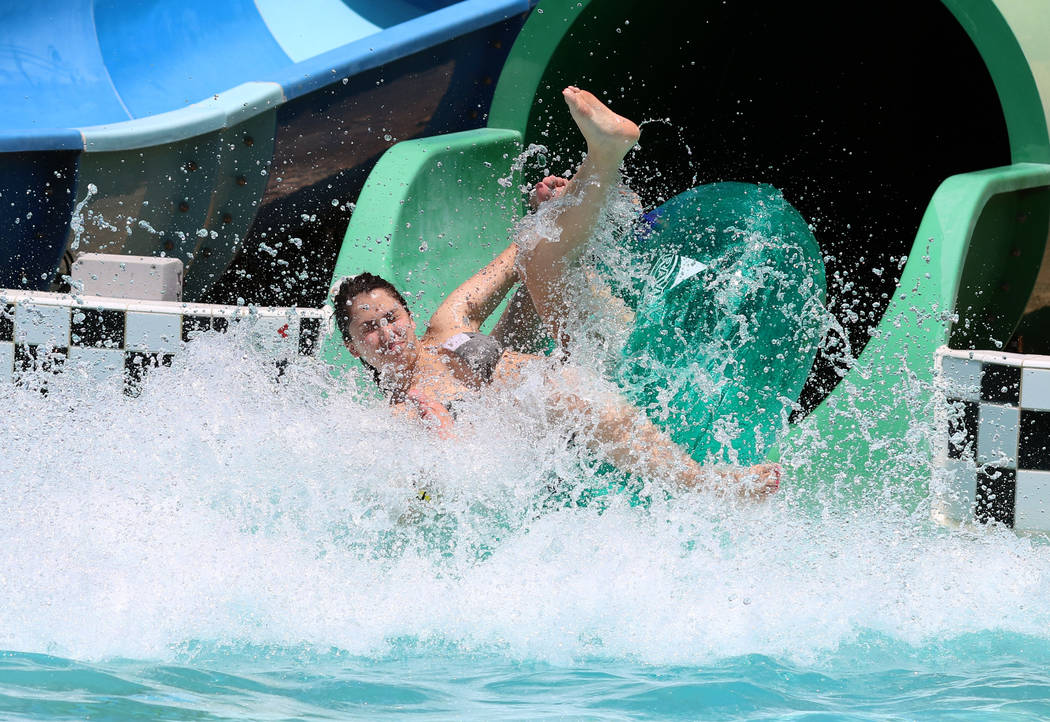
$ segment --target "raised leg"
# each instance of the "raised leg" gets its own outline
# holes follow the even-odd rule
[[[560,324],[571,304],[571,294],[567,292],[562,276],[566,265],[575,260],[595,229],[602,208],[610,192],[618,186],[620,163],[638,139],[641,132],[635,123],[615,113],[589,92],[570,86],[562,92],[573,118],[587,142],[587,155],[570,182],[562,199],[552,208],[555,237],[525,238],[518,259],[519,268],[536,311],[557,339],[562,339]]]

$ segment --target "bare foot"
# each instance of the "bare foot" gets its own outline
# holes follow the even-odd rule
[[[778,463],[766,463],[750,467],[747,476],[756,478],[748,479],[746,495],[760,498],[778,491],[780,486],[783,474],[782,466]]]
[[[615,113],[590,92],[571,86],[563,89],[563,95],[573,118],[587,141],[588,154],[605,163],[610,163],[618,167],[619,163],[640,137],[640,129],[635,123]]]
[[[777,463],[766,463],[748,467],[701,467],[700,479],[695,485],[702,488],[712,488],[710,482],[714,480],[713,490],[743,499],[760,500],[778,491],[783,474],[782,466]]]

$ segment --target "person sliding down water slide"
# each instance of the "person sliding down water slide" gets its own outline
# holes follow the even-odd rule
[[[529,239],[528,244],[513,242],[500,255],[451,293],[432,316],[421,339],[416,336],[416,323],[404,298],[390,282],[366,272],[340,282],[334,300],[336,321],[348,351],[372,371],[376,382],[396,408],[418,415],[444,438],[450,438],[454,420],[451,404],[465,395],[492,387],[521,386],[526,370],[540,369],[548,389],[542,393],[547,415],[586,426],[600,453],[622,471],[655,481],[755,498],[777,491],[782,471],[777,463],[747,467],[709,467],[699,464],[619,393],[582,393],[583,370],[547,357],[528,354],[504,347],[503,319],[491,337],[478,331],[516,282],[522,281],[533,306],[554,338],[566,342],[563,320],[573,306],[573,289],[566,287],[563,269],[577,259],[596,226],[602,206],[619,183],[620,164],[641,135],[637,124],[613,112],[589,92],[570,86],[562,92],[569,109],[586,142],[587,152],[582,164],[563,190],[566,201],[555,208],[551,237]],[[545,184],[537,196],[542,202],[553,188]]]

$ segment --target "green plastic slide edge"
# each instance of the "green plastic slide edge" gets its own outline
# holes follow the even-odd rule
[[[1050,44],[1046,41],[1050,30],[1050,3],[1022,0],[942,0],[968,34],[984,61],[999,95],[1010,141],[1012,162],[1050,162]]]
[[[547,70],[551,58],[566,34],[592,0],[541,0],[525,23],[513,45],[499,77],[490,109],[488,127],[515,129],[525,137],[530,113],[542,79]],[[640,62],[644,62],[644,50],[640,54]]]
[[[515,131],[484,128],[396,143],[381,157],[367,179],[349,223],[336,262],[332,282],[333,287],[345,277],[368,271],[382,276],[396,285],[410,304],[420,331],[445,296],[504,249],[510,241],[510,229],[523,212],[523,199],[513,162],[521,151],[521,134]],[[357,363],[346,351],[337,330],[329,335],[322,353],[325,360],[337,368]]]
[[[832,482],[857,488],[841,489],[851,495],[886,479],[913,481],[917,491],[927,483],[929,452],[924,436],[932,419],[933,354],[936,348],[947,343],[960,288],[962,270],[969,254],[1010,253],[997,239],[1010,236],[1027,264],[1039,266],[1046,234],[1017,238],[1015,216],[1000,213],[997,201],[1008,196],[1023,197],[1037,189],[1050,189],[1050,165],[1025,163],[948,177],[936,191],[921,221],[916,241],[884,317],[860,357],[825,401],[783,439],[770,457],[791,463],[795,481],[814,485]]]

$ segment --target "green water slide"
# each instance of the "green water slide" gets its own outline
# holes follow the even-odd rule
[[[510,167],[525,143],[546,145],[549,171],[560,172],[578,160],[581,148],[560,104],[559,90],[570,82],[591,89],[627,116],[645,120],[641,150],[628,159],[627,169],[647,205],[654,206],[695,185],[726,180],[773,184],[812,225],[828,270],[828,307],[839,325],[838,340],[816,357],[791,428],[768,455],[791,465],[797,479],[839,484],[851,496],[884,478],[913,480],[923,487],[928,474],[921,431],[930,413],[933,349],[948,342],[959,348],[994,347],[1008,342],[1029,298],[1046,247],[1050,214],[1050,45],[1050,7],[1021,0],[890,1],[863,18],[836,2],[812,2],[803,10],[775,2],[741,3],[697,2],[686,9],[630,0],[543,0],[530,16],[512,49],[497,85],[486,129],[397,144],[381,159],[361,194],[334,271],[335,279],[367,269],[382,272],[404,288],[418,315],[426,318],[444,294],[505,246],[509,224],[522,212],[519,182]],[[847,343],[854,362],[843,362],[840,351]],[[328,357],[340,361],[334,339]]]
[[[968,35],[988,70],[996,90],[1009,141],[1011,164],[951,175],[939,183],[924,212],[896,287],[857,362],[811,415],[784,440],[781,451],[787,459],[802,460],[795,472],[814,481],[834,479],[846,490],[876,486],[880,480],[911,477],[924,490],[930,470],[922,441],[916,438],[930,423],[934,349],[945,344],[961,349],[1000,348],[1011,338],[1032,292],[1047,247],[1050,224],[1050,125],[1050,49],[1044,41],[1050,31],[1050,7],[1021,0],[945,0],[944,4]]]

